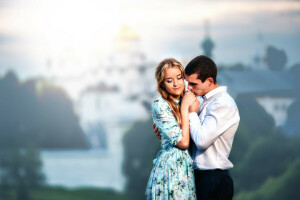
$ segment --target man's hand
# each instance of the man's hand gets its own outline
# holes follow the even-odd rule
[[[181,107],[184,108],[188,108],[192,105],[195,100],[197,100],[196,96],[195,95],[195,94],[190,91],[187,91],[184,96],[181,103]]]
[[[161,140],[161,138],[160,134],[158,130],[158,127],[157,129],[154,122],[153,125],[154,132],[158,139]]]
[[[189,113],[196,112],[197,113],[200,107],[200,101],[196,98],[193,103],[189,108]]]

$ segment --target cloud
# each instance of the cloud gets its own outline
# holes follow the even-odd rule
[[[197,0],[131,0],[91,1],[76,0],[72,1],[68,0],[60,1],[55,0],[31,1],[20,0],[18,4],[13,4],[0,10],[0,35],[15,35],[32,39],[31,45],[36,44],[36,50],[51,46],[54,52],[59,52],[55,44],[59,46],[63,44],[78,48],[76,42],[88,48],[92,42],[94,48],[102,48],[101,52],[106,52],[110,46],[110,42],[118,32],[122,25],[127,25],[137,32],[141,38],[142,50],[146,52],[148,58],[159,58],[165,55],[175,54],[183,57],[192,56],[201,52],[200,43],[204,36],[204,21],[209,19],[212,38],[218,43],[216,49],[216,56],[223,57],[226,62],[227,57],[221,53],[233,51],[230,62],[236,57],[243,54],[243,59],[254,49],[253,44],[249,44],[249,41],[256,41],[248,37],[255,38],[258,32],[262,32],[267,36],[275,33],[282,38],[293,35],[292,39],[296,40],[295,33],[299,32],[300,26],[300,1],[270,1],[232,0],[228,1],[220,0],[201,1]],[[249,46],[247,53],[239,51],[239,45],[243,47]],[[235,43],[229,50],[227,45]]]

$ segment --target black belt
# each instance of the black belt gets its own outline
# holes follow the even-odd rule
[[[204,174],[217,173],[221,173],[228,174],[229,176],[229,171],[226,169],[227,170],[217,169],[204,170],[200,170],[196,169],[194,170],[195,174],[201,174],[199,175]]]

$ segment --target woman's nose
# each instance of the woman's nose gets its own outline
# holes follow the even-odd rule
[[[189,90],[193,89],[192,88],[189,84],[187,88],[189,89],[187,90]]]
[[[179,81],[175,80],[174,79],[173,86],[177,86],[178,84],[178,82]]]

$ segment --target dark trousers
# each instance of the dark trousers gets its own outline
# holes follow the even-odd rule
[[[216,169],[214,170],[205,170],[201,171],[199,170],[195,170],[195,182],[196,188],[197,200],[232,200],[234,192],[234,188],[233,181],[228,171],[229,170],[224,170]]]

